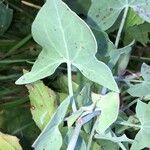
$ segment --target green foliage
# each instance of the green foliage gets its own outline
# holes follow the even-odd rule
[[[7,7],[9,6],[7,6],[2,3],[0,3],[0,35],[4,34],[5,32],[5,30],[6,32],[11,23],[13,15],[13,10],[9,8]]]
[[[43,150],[47,150],[51,149],[58,150],[120,150],[134,150],[150,148],[149,140],[150,138],[150,116],[149,112],[150,98],[150,79],[149,52],[150,0],[63,0],[45,0],[41,1],[33,0],[27,1],[0,0],[0,86],[0,129],[4,134],[0,133],[0,148],[8,149]],[[25,67],[28,71],[31,67],[33,63],[32,70],[19,78]],[[18,77],[16,84],[27,84],[24,86],[17,86],[14,82]],[[139,72],[139,67],[142,63],[141,71]],[[15,143],[18,147],[12,147],[15,145],[9,143]],[[14,137],[17,136],[21,141]],[[11,133],[11,140],[5,138],[10,138]]]
[[[22,150],[21,146],[20,146],[18,138],[16,138],[16,137],[5,134],[4,134],[0,132],[0,144],[1,150],[6,150],[4,149],[13,150]]]
[[[38,150],[45,149],[49,149],[50,146],[53,149],[60,149],[60,148],[62,144],[62,139],[61,134],[59,130],[59,126],[62,122],[64,118],[70,102],[70,98],[69,97],[65,99],[60,105],[57,109],[55,113],[52,118],[48,124],[42,132],[36,141],[34,142],[33,147]]]
[[[144,63],[143,65],[142,63],[141,72],[142,78],[145,80],[142,80],[138,81],[142,83],[139,83],[135,84],[129,83],[130,88],[128,89],[128,93],[135,97],[141,97],[150,95],[149,90],[150,92],[150,66],[149,66]]]
[[[146,104],[140,101],[138,101],[136,108],[136,112],[137,116],[139,119],[141,124],[140,129],[140,130],[137,134],[133,143],[131,147],[131,150],[139,149],[139,150],[148,147],[146,148],[150,148],[150,142],[149,144],[150,134],[150,130],[149,132],[150,124],[149,118],[150,114],[150,103]]]
[[[97,45],[94,36],[89,28],[84,21],[81,20],[75,13],[71,11],[69,7],[60,0],[52,1],[48,0],[39,12],[32,26],[32,31],[34,39],[41,45],[42,45],[43,49],[33,67],[30,73],[28,73],[21,77],[15,84],[23,84],[33,82],[40,79],[53,74],[57,67],[61,64],[65,62],[68,64],[71,64],[77,67],[85,77],[106,87],[110,89],[118,92],[118,88],[115,82],[109,69],[104,63],[97,60],[94,55],[95,55],[97,49]],[[50,16],[53,18],[53,22],[47,18]],[[72,26],[72,22],[76,24],[76,26]],[[64,14],[67,17],[63,18]],[[70,24],[67,24],[69,20]],[[47,29],[50,28],[50,30]],[[105,86],[104,84],[105,81]]]
[[[107,128],[113,123],[115,122],[118,116],[119,110],[119,95],[120,94],[116,93],[110,92],[112,93],[109,93],[103,96],[93,94],[93,98],[92,98],[93,100],[96,104],[96,109],[97,109],[101,110],[101,114],[98,119],[96,130],[99,133],[104,133]],[[111,117],[108,115],[111,114]]]
[[[148,23],[143,23],[145,24],[141,24],[137,26],[137,25],[130,27],[126,30],[124,39],[124,43],[127,44],[134,40],[138,41],[139,42],[145,46],[146,46],[146,44],[150,41],[149,36],[150,28],[150,24]]]
[[[143,24],[144,22],[144,20],[140,17],[138,15],[131,7],[128,12],[128,14],[126,20],[125,27],[126,29],[133,26]]]
[[[31,105],[31,111],[33,118],[37,125],[41,130],[45,127],[55,111],[57,107],[57,105],[56,94],[50,89],[44,85],[42,81],[38,81],[32,84],[27,84],[26,87],[28,88],[30,101]]]
[[[89,20],[92,20],[92,22],[96,23],[97,26],[95,26],[96,29],[101,30],[106,30],[110,28],[115,22],[119,16],[123,9],[124,10],[126,8],[131,8],[143,19],[148,22],[150,22],[150,15],[149,5],[150,1],[149,0],[145,1],[141,0],[135,0],[131,1],[127,0],[106,0],[108,1],[103,0],[101,1],[97,0],[93,0],[88,14],[89,18]]]

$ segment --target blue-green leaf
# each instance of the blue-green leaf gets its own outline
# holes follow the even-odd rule
[[[93,0],[92,3],[91,7],[88,14],[89,20],[91,20],[98,26],[95,26],[96,29],[101,30],[106,30],[110,28],[115,22],[121,13],[126,7],[131,8],[144,20],[148,22],[150,22],[150,0],[130,0],[100,0]]]
[[[97,103],[96,104],[97,109],[101,110],[101,114],[98,119],[97,128],[96,126],[96,131],[100,134],[105,132],[107,128],[109,128],[111,124],[115,122],[118,116],[119,110],[119,94],[114,92],[111,92],[107,94],[103,96],[103,95],[92,94],[92,100]]]
[[[130,88],[128,89],[128,93],[133,96],[135,97],[139,97],[148,96],[150,95],[150,66],[149,66],[144,63],[143,62],[141,69],[141,74],[144,80],[140,80],[141,82],[142,83],[132,84],[131,83],[129,84]]]
[[[60,105],[56,111],[52,118],[48,124],[42,132],[34,143],[33,146],[36,150],[41,150],[45,149],[46,150],[50,148],[50,147],[54,150],[59,150],[62,145],[62,138],[61,134],[59,130],[59,126],[62,122],[64,118],[68,108],[70,101],[70,97],[69,97],[65,99]]]
[[[9,8],[7,7],[9,6],[7,6],[2,3],[0,3],[0,36],[2,34],[7,30],[11,23],[13,15],[13,10]]]
[[[20,78],[15,84],[24,84],[32,82],[46,77],[53,74],[58,66],[63,63],[69,63],[78,68],[82,73],[85,76],[89,79],[102,85],[114,91],[119,92],[118,87],[114,79],[110,70],[104,63],[97,60],[95,56],[97,49],[97,44],[94,36],[92,32],[85,22],[78,17],[65,3],[60,0],[47,0],[45,4],[41,9],[38,14],[32,26],[32,32],[34,40],[43,47],[43,49],[33,67],[31,71]]]
[[[131,150],[140,150],[144,148],[150,148],[150,141],[149,143],[150,135],[150,103],[147,104],[142,102],[142,101],[139,100],[136,107],[136,114],[141,123],[141,128],[140,130],[135,137],[134,141],[131,147]]]

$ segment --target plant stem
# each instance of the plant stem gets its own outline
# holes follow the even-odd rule
[[[91,145],[94,134],[95,130],[97,126],[98,118],[97,118],[92,129],[89,140],[88,139],[88,143],[87,150],[90,150]]]
[[[115,47],[118,48],[119,43],[121,35],[125,22],[127,15],[129,7],[127,5],[124,11],[123,17],[119,28],[119,31],[118,31],[115,43]]]
[[[122,150],[127,150],[125,146],[124,147],[124,143],[123,145],[120,141],[118,144]],[[114,132],[112,132],[114,137],[117,137]]]
[[[131,56],[131,59],[134,60],[142,62],[145,61],[150,62],[150,58],[146,57],[133,56]]]
[[[67,150],[74,150],[78,139],[80,133],[81,127],[95,117],[99,115],[100,115],[101,112],[99,111],[94,111],[96,112],[89,113],[89,114],[82,117],[83,118],[78,119],[75,129],[72,136],[67,148]]]
[[[71,66],[71,64],[68,60],[67,64],[67,68],[68,78],[68,83],[69,95],[71,99],[73,96],[73,92],[72,79]],[[73,112],[77,111],[77,110],[74,98],[72,100],[72,108]]]
[[[138,125],[126,122],[115,122],[118,124],[131,127],[140,128],[141,128],[141,125]]]

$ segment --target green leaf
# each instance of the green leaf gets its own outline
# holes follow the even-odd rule
[[[56,81],[52,83],[53,87],[57,89],[58,91],[64,93],[68,93],[68,80],[67,76],[66,76],[62,74],[60,74],[57,78],[57,80]],[[72,81],[73,90],[75,93],[78,88],[78,84],[76,84],[76,83]]]
[[[91,4],[91,0],[64,0],[65,3],[74,11],[78,14],[84,14],[86,16],[88,12],[88,10]]]
[[[0,132],[0,149],[3,150],[22,150],[22,149],[19,143],[19,139],[17,137],[6,134],[4,134]]]
[[[146,46],[146,44],[150,41],[149,37],[150,29],[150,25],[149,23],[145,23],[140,25],[136,26],[138,25],[129,28],[126,30],[124,38],[124,43],[125,45],[128,44],[134,40],[139,42],[145,46]]]
[[[118,144],[115,143],[107,140],[104,140],[98,139],[97,142],[101,147],[102,150],[109,150],[111,147],[111,150],[119,150],[119,148]],[[93,150],[94,150],[94,149],[93,148]],[[99,150],[99,149],[98,148],[98,150]]]
[[[83,112],[83,110],[79,110],[79,111],[74,112],[72,115],[67,118],[67,121],[68,127],[71,127],[74,123],[80,116]]]
[[[125,47],[124,48],[116,49],[115,46],[110,40],[107,34],[107,33],[99,31],[94,30],[94,33],[97,40],[98,46],[98,51],[96,55],[98,59],[102,60],[108,64],[108,65],[111,69],[115,66],[122,55],[126,55],[130,54],[132,45],[135,43],[133,42],[131,43]]]
[[[110,60],[108,65],[111,69],[112,68],[116,65],[118,61],[120,62],[119,65],[121,64],[122,58],[123,57],[128,56],[130,53],[132,49],[132,47],[134,43],[133,41],[132,43],[131,43],[123,48],[119,49],[115,49],[114,51],[110,51],[109,56],[110,56]],[[128,61],[125,61],[124,64],[124,68],[122,69],[125,69],[127,67]]]
[[[135,0],[129,1],[131,0],[100,0],[102,1],[97,0],[93,0],[88,14],[89,20],[92,20],[97,26],[94,27],[98,30],[104,30],[104,31],[110,28],[115,22],[123,10],[127,7],[132,8],[136,13],[137,14],[143,19],[148,22],[150,22],[150,11],[149,7],[150,3],[150,0],[142,1],[144,0]]]
[[[102,134],[96,134],[94,137],[98,139],[102,139],[111,141],[115,143],[125,142],[129,142],[130,143],[134,141],[128,138],[127,137],[124,133],[123,135],[118,137],[114,136],[111,132],[106,132]]]
[[[55,111],[57,107],[57,103],[56,96],[54,92],[55,91],[53,91],[43,84],[43,82],[39,80],[40,81],[35,82],[31,84],[27,84],[26,87],[28,88],[30,101],[31,105],[31,111],[33,118],[33,119],[37,125],[41,130],[45,127]]]
[[[130,83],[129,86],[131,87],[128,89],[128,93],[133,96],[135,97],[139,97],[148,96],[150,95],[150,66],[149,66],[144,63],[143,62],[141,69],[141,74],[144,80],[141,80],[141,83],[135,84]]]
[[[148,147],[146,148],[150,148],[150,141],[149,143],[150,135],[150,103],[147,104],[142,102],[142,101],[139,100],[136,107],[136,114],[139,119],[141,123],[141,128],[139,132],[137,134],[131,147],[131,150],[138,150]]]
[[[125,24],[125,29],[129,29],[127,28],[137,25],[143,24],[144,22],[144,20],[138,16],[136,12],[132,9],[130,8],[128,12],[128,13]]]
[[[50,147],[54,150],[56,150],[60,149],[60,148],[62,144],[62,138],[61,134],[59,130],[59,126],[62,122],[64,118],[67,111],[68,107],[70,103],[70,99],[69,97],[67,98],[62,102],[58,108],[50,121],[42,132],[34,143],[33,146],[36,150],[38,150],[49,149]],[[56,143],[57,141],[57,145]]]
[[[104,133],[107,128],[113,123],[115,122],[118,116],[119,110],[119,94],[114,92],[111,92],[107,94],[103,96],[104,95],[99,95],[93,94],[92,96],[92,100],[97,103],[96,104],[97,109],[101,110],[101,114],[98,119],[98,122],[96,130],[99,134],[102,133]]]
[[[32,68],[31,72],[24,75],[15,83],[18,84],[24,84],[32,82],[46,77],[53,74],[58,66],[63,63],[67,63],[71,64],[79,69],[83,75],[89,79],[102,85],[114,91],[119,91],[116,83],[109,68],[102,62],[98,61],[95,56],[96,50],[97,50],[97,46],[95,38],[92,32],[85,22],[78,17],[67,5],[60,0],[47,0],[45,4],[41,9],[38,14],[32,26],[32,31],[33,37],[37,43],[41,45],[43,49],[33,67]]]
[[[13,15],[13,10],[9,8],[7,7],[9,6],[7,6],[2,3],[0,3],[0,35],[1,35],[7,30],[11,23]]]

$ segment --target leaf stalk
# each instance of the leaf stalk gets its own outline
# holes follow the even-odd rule
[[[129,7],[127,5],[124,11],[123,17],[118,31],[115,43],[115,47],[118,48],[119,43],[122,31],[125,23],[128,12]]]

